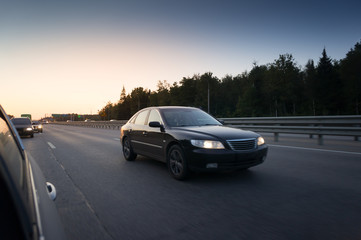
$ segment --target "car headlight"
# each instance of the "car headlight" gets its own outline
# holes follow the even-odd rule
[[[32,131],[34,129],[29,127],[25,129],[27,130],[25,131]]]
[[[257,141],[257,145],[260,146],[266,143],[265,142],[265,141],[263,137],[258,137]]]
[[[39,125],[38,128],[42,128],[42,125]]]
[[[224,149],[224,148],[223,144],[219,141],[205,140],[191,140],[191,144],[194,146],[207,149]]]

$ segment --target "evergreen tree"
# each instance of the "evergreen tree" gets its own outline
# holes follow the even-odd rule
[[[343,94],[346,98],[347,113],[350,114],[357,114],[357,115],[361,114],[361,41],[355,45],[346,55],[345,59],[341,60],[340,69],[341,74],[341,78],[344,84]]]
[[[138,88],[133,89],[131,93],[131,104],[130,109],[132,114],[133,114],[142,109],[149,106],[149,102],[150,90],[144,89],[142,87],[138,87]]]
[[[266,81],[267,90],[271,103],[274,103],[274,108],[275,116],[290,115],[295,115],[300,102],[302,98],[302,93],[303,87],[300,73],[300,69],[297,67],[293,57],[291,54],[279,55],[279,59],[275,60],[275,62],[269,66],[269,70],[267,76],[267,83]]]
[[[336,68],[332,62],[332,59],[327,56],[325,47],[322,52],[322,56],[319,61],[317,68],[317,80],[316,84],[315,89],[318,93],[318,98],[317,100],[321,115],[339,114],[341,110],[340,108],[342,104],[342,86],[341,86]]]
[[[262,116],[267,115],[268,109],[267,96],[263,93],[266,88],[265,83],[266,76],[268,71],[267,66],[263,65],[258,67],[255,63],[248,76],[244,75],[241,81],[239,82],[242,87],[242,91],[238,97],[237,107],[236,112],[238,117],[249,117]]]
[[[316,102],[317,96],[318,94],[316,86],[317,82],[316,69],[314,65],[314,61],[313,60],[309,60],[305,66],[304,75],[305,93],[306,99],[304,108],[308,110],[305,111],[306,115],[316,115],[316,105],[318,105],[318,102]]]
[[[315,89],[318,94],[316,98],[316,100],[319,104],[320,110],[320,114],[322,115],[326,115],[330,114],[330,104],[332,104],[334,100],[335,99],[331,99],[331,95],[330,92],[332,91],[333,83],[332,85],[334,74],[334,70],[331,58],[330,59],[327,55],[325,47],[322,52],[322,56],[319,60],[319,62],[317,68],[317,80],[316,84]]]
[[[123,86],[120,97],[119,103],[123,103],[125,101],[126,97],[126,91],[124,86]]]

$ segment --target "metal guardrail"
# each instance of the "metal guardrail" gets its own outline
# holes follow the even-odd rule
[[[116,121],[91,121],[85,122],[81,121],[63,122],[54,122],[53,124],[65,125],[70,126],[76,126],[94,128],[98,128],[107,129],[120,130],[121,126],[125,124],[128,120],[118,120]]]
[[[268,117],[246,118],[219,118],[228,126],[257,132],[274,133],[274,140],[278,142],[280,133],[297,134],[306,134],[311,136],[315,135],[318,136],[318,144],[323,145],[323,135],[344,136],[353,136],[355,141],[358,141],[361,136],[361,115],[355,115],[351,116],[320,116],[316,117],[312,116],[298,117]],[[115,129],[119,130],[128,120],[119,120],[117,121],[101,121],[79,122],[76,121],[72,122],[56,122],[56,124],[87,127],[109,129]]]
[[[224,121],[225,125],[232,127],[259,132],[274,133],[274,141],[279,141],[279,133],[300,134],[308,134],[311,138],[316,134],[318,137],[318,144],[323,145],[323,135],[344,136],[353,136],[355,141],[358,141],[361,134],[361,115],[356,115],[354,116],[324,116],[312,117],[308,116],[302,117],[271,117],[249,118],[225,118],[219,119]]]

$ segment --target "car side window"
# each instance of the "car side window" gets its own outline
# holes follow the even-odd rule
[[[23,175],[22,170],[23,158],[22,151],[16,141],[16,135],[13,135],[11,123],[7,121],[5,115],[4,116],[0,105],[0,169],[0,210],[1,214],[0,219],[0,239],[25,239],[24,231],[22,227],[21,215],[26,214],[21,211],[20,216],[17,210],[22,205],[20,200],[21,192],[17,191],[25,191],[21,193],[26,193],[26,189],[23,185]]]
[[[138,125],[144,125],[147,117],[148,115],[149,110],[145,110],[147,111],[140,112],[137,116],[137,118],[136,118],[134,123]]]
[[[14,180],[21,186],[22,180],[22,163],[23,159],[20,150],[17,145],[11,131],[10,131],[9,127],[4,118],[1,114],[0,119],[0,153],[1,157],[5,162],[8,166],[8,168]]]
[[[152,109],[149,115],[148,122],[149,125],[149,122],[153,122],[154,121],[162,123],[161,117],[160,116],[158,112],[158,111],[153,109],[153,111]]]

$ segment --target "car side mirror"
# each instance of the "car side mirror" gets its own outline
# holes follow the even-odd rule
[[[159,128],[163,126],[159,123],[161,122],[156,121],[152,121],[150,122],[149,123],[149,127]]]
[[[166,131],[165,130],[164,126],[159,122],[157,121],[153,121],[149,122],[149,127],[156,128],[160,128],[161,133],[162,132]]]

